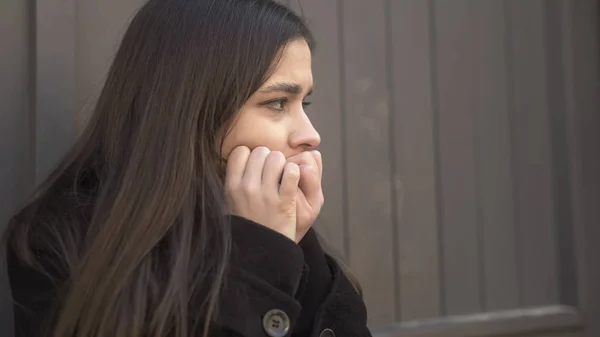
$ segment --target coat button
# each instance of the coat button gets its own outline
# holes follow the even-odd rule
[[[263,327],[267,334],[272,337],[283,337],[289,332],[290,326],[290,320],[287,314],[281,310],[274,309],[267,312],[263,318]]]
[[[336,337],[336,335],[333,330],[329,329],[324,329],[320,334],[319,336],[322,337]]]

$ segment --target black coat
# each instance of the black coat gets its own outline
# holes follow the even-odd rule
[[[300,337],[367,337],[371,335],[366,325],[367,316],[364,303],[335,260],[324,253],[313,230],[309,231],[298,245],[284,236],[263,226],[239,217],[232,217],[232,254],[226,285],[223,291],[217,325],[219,330],[217,335],[227,337],[281,337],[285,336]],[[14,301],[16,337],[39,337],[40,326],[45,314],[53,304],[52,300],[56,289],[46,276],[18,263],[9,250],[8,255],[9,275]]]

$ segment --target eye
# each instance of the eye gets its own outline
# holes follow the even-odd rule
[[[285,111],[288,103],[289,103],[289,99],[287,98],[281,98],[275,100],[269,101],[262,104],[262,105],[266,106],[271,109],[276,111],[281,112]],[[302,101],[302,105],[304,109],[305,108],[312,104],[312,102],[308,101]]]
[[[276,100],[265,103],[265,105],[272,109],[277,111],[281,111],[285,110],[285,107],[288,101],[288,99],[286,98],[281,98]]]

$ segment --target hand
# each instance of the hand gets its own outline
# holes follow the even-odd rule
[[[299,242],[316,220],[324,203],[324,197],[322,189],[322,157],[320,151],[307,151],[287,159],[288,163],[296,163],[300,168],[300,177],[299,186],[297,192],[297,231],[296,236]]]
[[[280,152],[272,152],[265,147],[258,147],[251,151],[248,147],[241,146],[234,149],[228,158],[225,185],[229,206],[232,214],[243,217],[263,225],[284,235],[294,241],[299,242],[296,234],[297,230],[297,193],[300,176],[300,170],[297,164],[286,161],[285,156]]]

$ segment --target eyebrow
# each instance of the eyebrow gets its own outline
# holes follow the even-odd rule
[[[296,95],[302,93],[303,87],[299,84],[294,83],[278,82],[260,90],[261,93],[286,92],[285,93]],[[312,86],[306,96],[312,94],[313,90]]]

